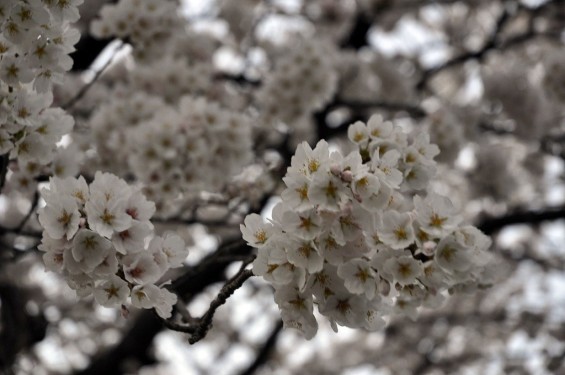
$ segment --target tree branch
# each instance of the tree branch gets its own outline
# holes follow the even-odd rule
[[[548,207],[538,210],[517,210],[498,217],[485,217],[478,223],[477,227],[486,234],[490,235],[498,231],[507,226],[521,224],[538,224],[543,222],[561,219],[565,219],[565,206],[560,206],[556,207]]]
[[[9,161],[9,154],[7,153],[5,154],[0,156],[0,193],[1,193],[5,184],[6,177],[8,169]]]
[[[436,75],[444,70],[464,63],[471,60],[477,60],[481,61],[490,51],[495,50],[501,51],[528,41],[536,37],[560,37],[560,33],[540,32],[535,31],[533,22],[531,22],[528,30],[520,34],[514,36],[504,41],[500,41],[499,39],[504,27],[510,20],[510,12],[506,6],[497,20],[496,25],[491,35],[485,42],[482,47],[475,51],[469,51],[461,54],[447,61],[442,64],[424,71],[420,80],[415,87],[419,90],[424,89],[428,81]],[[534,8],[527,8],[521,7],[520,9],[525,10],[530,16],[532,20],[536,16],[542,11],[552,5],[562,2],[564,0],[551,0]]]
[[[128,331],[121,340],[119,344],[109,349],[92,360],[88,368],[76,373],[83,375],[120,375],[128,370],[122,365],[133,360],[139,365],[147,365],[155,362],[151,355],[151,345],[155,336],[163,329],[163,321],[155,316],[153,312],[146,310],[140,312]],[[205,257],[198,265],[186,268],[185,273],[171,284],[170,289],[176,293],[187,303],[196,295],[209,286],[225,279],[225,270],[233,261],[229,259],[220,258],[228,254],[237,255],[250,255],[252,250],[243,240],[239,240],[224,244],[215,252]]]
[[[241,372],[240,375],[252,375],[258,369],[267,362],[269,358],[271,353],[276,346],[277,340],[283,327],[283,323],[282,320],[279,320],[271,332],[271,333],[259,351],[254,361],[250,364],[248,368]]]
[[[118,46],[117,46],[112,55],[106,62],[102,67],[95,71],[95,74],[92,80],[83,86],[75,96],[62,106],[63,109],[68,110],[72,108],[78,101],[80,101],[89,90],[97,81],[101,75],[112,63],[119,52],[123,49],[126,44],[122,43]]]

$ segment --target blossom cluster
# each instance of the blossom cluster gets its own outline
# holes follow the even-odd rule
[[[337,87],[337,74],[335,66],[335,56],[330,45],[319,40],[314,41],[298,40],[295,46],[290,49],[285,49],[284,54],[277,56],[277,62],[272,71],[267,77],[263,86],[257,91],[256,98],[260,107],[268,120],[276,119],[284,122],[290,126],[298,119],[320,108],[331,99]]]
[[[70,132],[74,124],[74,119],[59,108],[49,108],[53,99],[51,91],[52,84],[62,82],[63,74],[71,68],[72,60],[69,56],[80,36],[77,30],[69,27],[69,23],[74,22],[79,18],[77,7],[83,0],[55,1],[41,1],[37,0],[19,1],[0,1],[0,121],[3,125],[0,129],[0,155],[9,153],[11,159],[18,159],[19,167],[8,179],[9,185],[23,188],[23,190],[34,188],[33,173],[40,171],[40,167],[29,164],[37,164],[44,166],[58,158],[55,151],[57,142],[61,140],[62,136]]]
[[[257,214],[248,215],[241,227],[243,237],[250,245],[259,249],[252,271],[272,284],[285,326],[297,328],[309,339],[317,333],[317,323],[312,307],[316,304],[320,313],[329,319],[335,331],[338,325],[354,328],[378,329],[384,325],[384,315],[403,314],[415,318],[420,306],[433,307],[442,301],[447,291],[466,290],[482,285],[481,275],[489,258],[490,239],[473,226],[463,224],[449,198],[430,191],[429,184],[436,170],[434,157],[440,152],[425,133],[407,134],[397,125],[373,115],[367,123],[356,122],[347,129],[349,138],[357,148],[346,156],[337,151],[331,152],[328,144],[322,139],[313,150],[306,142],[299,146],[284,179],[286,188],[267,223]]]
[[[128,170],[140,181],[147,185],[146,192],[151,199],[155,200],[161,215],[179,208],[179,202],[175,199],[186,198],[203,190],[216,192],[226,185],[227,181],[242,169],[252,158],[251,120],[249,116],[226,109],[214,102],[190,96],[183,96],[175,107],[164,104],[159,100],[151,101],[137,113],[133,113],[117,103],[111,103],[106,107],[100,109],[99,115],[94,115],[91,125],[102,155],[111,146],[112,158],[126,160]],[[144,118],[149,107],[156,109],[148,118]],[[128,127],[114,128],[117,123],[128,123]],[[137,116],[136,121],[129,121],[125,118]]]
[[[137,92],[141,90],[151,94],[158,95],[170,103],[174,103],[182,96],[188,94],[199,94],[205,92],[210,85],[210,78],[212,75],[212,68],[209,62],[189,61],[185,58],[173,58],[169,56],[165,57],[156,61],[143,65],[136,66],[131,72],[131,77],[129,78],[131,89]]]
[[[150,60],[163,55],[164,42],[171,37],[172,25],[177,25],[182,29],[177,12],[178,5],[175,1],[164,0],[121,0],[115,4],[105,4],[100,11],[100,17],[91,23],[91,33],[98,38],[108,38],[113,36],[124,39],[129,39],[134,46],[133,52],[139,60]]]
[[[188,251],[181,237],[173,233],[167,233],[162,236],[153,236],[153,228],[150,219],[155,211],[155,204],[147,200],[138,188],[131,187],[123,180],[109,173],[97,172],[92,183],[87,184],[83,177],[52,178],[48,189],[41,190],[46,205],[39,210],[39,221],[45,231],[39,249],[45,252],[43,257],[46,269],[62,274],[71,288],[81,297],[92,295],[101,306],[125,306],[129,302],[136,308],[154,308],[161,317],[168,318],[177,299],[176,295],[156,284],[170,268],[180,267],[188,255]]]

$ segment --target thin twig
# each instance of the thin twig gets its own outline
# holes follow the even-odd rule
[[[425,117],[427,114],[425,110],[421,107],[415,104],[400,102],[381,101],[379,100],[369,101],[347,100],[338,100],[332,104],[332,107],[336,107],[343,106],[349,108],[353,110],[372,109],[376,108],[379,109],[394,111],[404,111],[408,113],[413,117],[418,118]]]
[[[8,171],[9,160],[9,156],[6,152],[6,154],[0,156],[0,193],[1,193],[5,183],[7,171]]]
[[[34,195],[33,199],[31,203],[31,206],[24,218],[23,218],[19,224],[15,229],[16,234],[17,233],[21,232],[26,224],[29,220],[36,209],[38,204],[40,195],[38,191],[36,191]]]
[[[226,303],[227,299],[238,289],[242,286],[245,281],[254,275],[252,271],[244,268],[254,259],[254,256],[250,256],[242,265],[238,273],[231,278],[221,289],[215,299],[211,301],[209,308],[203,316],[197,319],[194,319],[195,323],[183,324],[174,322],[170,320],[163,319],[164,325],[168,328],[175,331],[192,334],[188,343],[193,344],[199,341],[205,337],[212,326],[212,320],[217,309],[221,306]]]
[[[68,110],[72,108],[78,101],[80,101],[89,90],[97,81],[101,75],[112,63],[119,52],[127,45],[122,42],[114,51],[112,55],[104,65],[96,71],[94,76],[92,80],[83,86],[79,92],[72,98],[66,103],[62,107],[63,109]]]
[[[239,273],[234,276],[220,291],[217,297],[212,301],[208,310],[204,316],[200,319],[200,323],[196,326],[196,330],[189,339],[189,343],[193,344],[205,337],[212,326],[212,320],[216,311],[221,305],[225,304],[228,298],[248,279],[254,275],[252,270],[242,269]]]
[[[499,40],[505,26],[511,19],[511,14],[506,6],[498,18],[494,29],[490,36],[485,42],[482,47],[477,50],[463,53],[435,67],[430,68],[424,71],[420,80],[416,86],[418,90],[422,90],[431,78],[444,70],[464,63],[471,60],[483,60],[489,51],[496,50],[501,51],[528,41],[536,37],[560,37],[560,33],[542,32],[536,32],[533,27],[533,23],[530,23],[530,27],[524,32],[508,39],[504,41]],[[519,7],[529,13],[531,20],[543,10],[551,5],[562,2],[564,0],[553,0],[545,3],[535,8],[529,8]]]
[[[248,368],[241,372],[240,375],[252,375],[258,369],[268,361],[270,354],[276,346],[276,342],[283,327],[283,323],[282,320],[279,320],[271,332],[271,333],[259,351],[255,359],[248,367]]]

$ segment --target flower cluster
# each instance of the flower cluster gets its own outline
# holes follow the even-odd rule
[[[40,167],[28,165],[36,163],[44,166],[56,159],[56,145],[64,135],[70,132],[74,124],[74,119],[59,108],[49,108],[52,101],[51,87],[53,82],[62,82],[63,74],[71,68],[72,60],[69,56],[80,36],[78,31],[69,27],[69,22],[75,22],[79,17],[77,7],[83,0],[51,1],[27,0],[29,1],[0,1],[0,124],[0,155],[8,153],[11,159],[18,158],[19,168],[7,179],[10,185],[34,187],[31,170],[39,171]]]
[[[162,55],[166,42],[171,36],[174,24],[182,30],[182,25],[177,14],[177,2],[166,0],[121,0],[115,4],[107,4],[102,7],[99,19],[93,21],[91,25],[91,31],[94,36],[101,38],[108,38],[113,36],[124,39],[129,39],[134,47],[134,55],[141,60],[150,60]]]
[[[322,139],[313,150],[305,142],[299,146],[284,179],[287,188],[282,193],[282,201],[274,208],[272,221],[266,222],[257,214],[247,216],[241,228],[244,239],[259,251],[252,271],[275,286],[275,300],[279,306],[285,325],[301,330],[308,339],[317,333],[317,322],[313,313],[313,304],[317,305],[320,313],[328,318],[336,331],[337,325],[373,330],[384,326],[383,316],[396,313],[415,317],[420,306],[437,306],[448,290],[471,289],[482,283],[481,274],[489,257],[487,251],[491,240],[473,226],[463,225],[449,199],[428,190],[428,185],[435,172],[435,157],[439,150],[425,133],[406,135],[399,126],[373,115],[367,124],[357,122],[349,127],[348,136],[358,148],[345,157],[339,152],[330,152],[328,144]]]
[[[319,40],[311,41],[299,40],[291,50],[285,49],[284,54],[278,57],[277,63],[260,90],[257,91],[256,98],[267,119],[277,119],[291,125],[298,119],[320,108],[331,99],[337,87],[337,75],[335,67],[335,57],[329,44]]]
[[[167,56],[163,58],[145,65],[140,65],[131,71],[131,76],[129,80],[132,91],[137,92],[141,90],[151,94],[158,95],[170,103],[176,102],[182,95],[204,93],[209,87],[212,74],[212,68],[208,60],[204,62],[193,61],[189,62],[186,58],[173,58]]]
[[[153,229],[150,219],[155,211],[155,204],[147,200],[140,190],[129,186],[126,182],[111,174],[97,172],[93,181],[89,186],[83,177],[51,178],[49,189],[42,189],[42,195],[46,205],[39,210],[39,221],[44,230],[40,249],[45,252],[43,258],[47,269],[62,274],[70,286],[81,297],[92,295],[101,306],[125,306],[129,298],[132,305],[138,308],[155,308],[158,314],[164,318],[170,317],[172,308],[177,299],[173,293],[156,285],[168,269],[181,266],[188,255],[188,251],[182,238],[172,233],[152,237]]]
[[[178,108],[166,105],[159,101],[149,101],[147,106],[143,106],[137,114],[117,102],[99,110],[100,115],[96,115],[91,124],[101,154],[110,147],[114,159],[120,159],[120,155],[128,161],[127,168],[136,178],[147,185],[146,192],[151,199],[155,200],[161,214],[178,210],[179,202],[174,199],[189,198],[191,194],[203,191],[217,191],[223,188],[229,179],[239,172],[252,157],[251,119],[247,116],[224,108],[203,98],[184,96],[179,101]],[[149,118],[145,118],[149,107],[156,109]],[[130,126],[116,128],[116,124],[126,123]],[[138,117],[133,122],[127,119],[132,117]]]

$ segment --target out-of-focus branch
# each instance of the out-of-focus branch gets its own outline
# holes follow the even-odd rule
[[[38,191],[36,191],[32,200],[31,205],[27,213],[16,228],[15,227],[15,232],[18,233],[22,231],[24,227],[31,217],[32,215],[36,210],[37,206],[39,202],[40,195]]]
[[[283,327],[283,323],[282,320],[279,320],[271,332],[269,336],[265,342],[258,352],[256,357],[254,361],[244,370],[239,375],[251,375],[269,360],[270,355],[273,350],[276,346],[277,340]]]
[[[30,315],[26,309],[27,300],[25,291],[13,284],[0,284],[0,326],[3,328],[0,331],[0,364],[0,373],[4,374],[8,374],[12,373],[13,365],[17,358],[18,353],[31,347],[37,342],[41,341],[45,337],[47,326],[47,322],[45,318],[42,314],[35,316]]]
[[[66,103],[62,107],[63,109],[68,110],[72,108],[78,101],[80,101],[89,90],[97,81],[101,75],[112,63],[119,52],[123,49],[126,44],[122,43],[121,45],[117,46],[112,55],[104,65],[97,70],[95,72],[93,79],[82,87],[77,94]]]
[[[358,50],[367,45],[367,36],[370,29],[372,25],[372,20],[367,17],[367,15],[362,12],[358,12],[352,29],[349,35],[345,38],[341,44],[341,48],[352,48]]]
[[[5,154],[0,156],[0,194],[4,186],[8,169],[9,161],[9,154],[7,153]]]
[[[111,41],[111,39],[99,39],[87,34],[88,35],[83,35],[75,47],[77,49],[70,56],[73,60],[72,72],[80,72],[88,69],[96,58],[99,56],[102,51]]]
[[[415,118],[425,117],[427,113],[424,109],[416,104],[400,102],[383,101],[379,100],[369,101],[345,100],[337,100],[328,107],[331,109],[338,107],[343,107],[354,110],[379,109],[393,111],[401,111],[406,112]]]
[[[474,51],[469,51],[461,54],[437,66],[424,71],[420,80],[415,87],[420,91],[425,88],[429,80],[439,73],[449,68],[460,65],[471,60],[476,60],[480,61],[485,58],[488,53],[494,50],[502,51],[531,40],[537,37],[560,38],[560,32],[540,32],[535,30],[533,19],[543,11],[551,6],[564,2],[564,0],[551,0],[533,8],[526,8],[520,5],[519,9],[526,12],[529,16],[531,21],[529,24],[528,30],[520,34],[515,35],[505,40],[501,40],[501,35],[505,26],[509,22],[512,17],[507,8],[505,8],[497,20],[495,27],[489,38],[485,41],[482,47]]]
[[[487,234],[491,234],[507,226],[521,224],[538,224],[543,222],[561,219],[565,219],[565,206],[560,206],[556,207],[548,207],[537,210],[517,210],[498,217],[486,217],[480,220],[477,226],[480,230]]]

